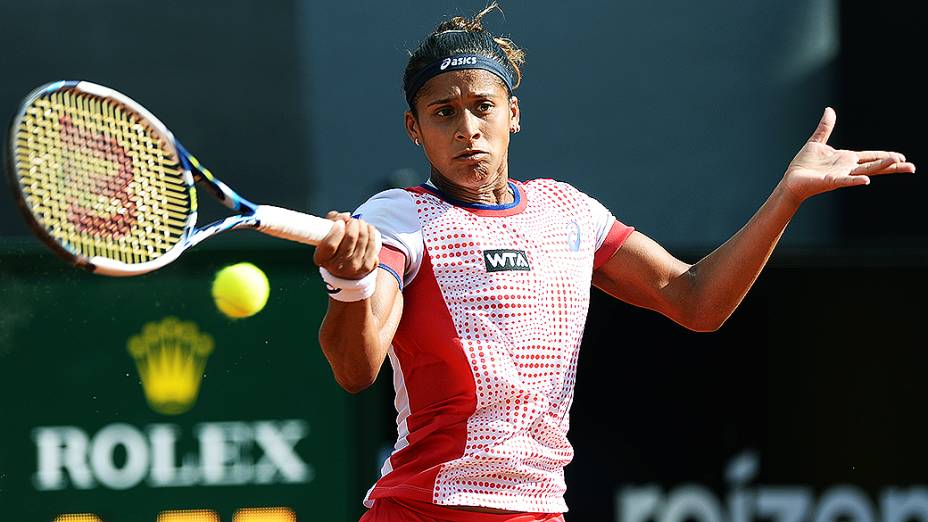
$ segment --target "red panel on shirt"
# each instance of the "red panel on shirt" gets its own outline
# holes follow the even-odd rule
[[[393,340],[393,347],[400,364],[409,400],[410,415],[407,419],[409,445],[392,455],[390,459],[393,470],[381,478],[370,493],[369,498],[402,497],[432,503],[435,479],[443,463],[458,458],[463,454],[467,438],[467,421],[476,409],[475,383],[459,337],[432,270],[432,261],[426,253],[416,279],[405,291],[406,297],[402,318]]]
[[[635,229],[626,225],[617,220],[615,220],[600,248],[595,253],[593,267],[594,271],[607,262],[618,250]]]

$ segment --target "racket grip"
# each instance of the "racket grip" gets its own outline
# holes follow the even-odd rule
[[[253,215],[257,220],[256,229],[263,233],[280,238],[315,246],[328,234],[334,223],[333,221],[310,215],[278,207],[267,205],[258,205]]]

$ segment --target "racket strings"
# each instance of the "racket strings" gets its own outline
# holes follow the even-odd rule
[[[188,219],[195,208],[192,192],[184,181],[183,171],[174,154],[154,131],[133,111],[112,100],[70,90],[62,90],[37,98],[26,110],[15,133],[15,169],[24,198],[37,222],[60,244],[73,253],[88,257],[102,256],[129,264],[141,263],[158,258],[177,244],[183,237]]]

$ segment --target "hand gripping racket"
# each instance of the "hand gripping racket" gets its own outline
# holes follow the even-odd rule
[[[76,266],[104,275],[127,276],[143,274],[172,262],[185,250],[214,235],[228,230],[250,228],[274,236],[315,246],[330,231],[333,221],[277,207],[255,204],[238,195],[189,154],[160,121],[139,104],[112,89],[84,81],[60,81],[41,86],[26,97],[13,120],[9,135],[7,167],[14,194],[31,227],[55,252]],[[200,186],[237,214],[200,227],[196,226],[197,204],[195,185]]]

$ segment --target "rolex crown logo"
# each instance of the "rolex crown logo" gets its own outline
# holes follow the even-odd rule
[[[128,350],[135,361],[147,400],[152,408],[159,413],[173,415],[184,413],[192,407],[197,397],[206,361],[215,346],[212,337],[206,333],[200,331],[195,323],[181,321],[173,317],[167,317],[160,321],[147,323],[139,334],[132,336],[128,342]]]

